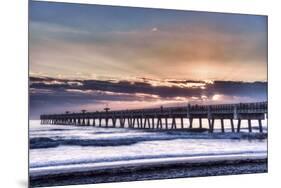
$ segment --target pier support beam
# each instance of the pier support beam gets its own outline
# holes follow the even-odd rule
[[[193,118],[189,118],[189,124],[190,124],[189,126],[190,130],[193,126]]]
[[[102,119],[103,118],[99,118],[99,127],[101,127]]]
[[[149,130],[151,127],[150,118],[148,116],[147,120],[146,125],[147,123]]]
[[[241,119],[239,117],[237,127],[237,132],[239,133],[240,132],[241,124]]]
[[[137,128],[140,128],[140,125],[139,118],[136,118],[137,122]]]
[[[157,123],[157,129],[162,129],[162,120],[159,116],[158,118]]]
[[[143,124],[142,117],[140,119],[140,124],[141,128],[143,128]]]
[[[233,119],[230,119],[231,127],[232,132],[236,132],[235,131]]]
[[[248,129],[251,134],[252,130],[251,119],[248,119]]]
[[[224,126],[224,119],[221,119],[221,130],[224,134],[225,131]]]
[[[211,120],[212,119],[208,118],[209,131],[210,132],[211,132],[212,122],[211,124]]]
[[[119,119],[120,123],[120,127],[123,128],[124,128],[125,123],[125,119],[123,118],[121,118]]]
[[[168,129],[168,118],[166,116],[165,121],[165,129]]]
[[[146,128],[147,120],[147,118],[144,118],[144,124],[143,128]]]
[[[132,128],[135,128],[135,118],[133,118],[132,121]]]
[[[112,119],[112,123],[113,127],[116,127],[116,118],[114,116]]]
[[[209,119],[211,118],[208,119],[209,127],[209,132],[212,133],[213,133],[214,129],[214,122],[215,122],[214,118]]]
[[[127,120],[128,124],[128,128],[132,128],[132,119],[128,117]]]
[[[176,120],[174,116],[172,119],[172,124],[171,129],[176,129]]]
[[[259,132],[262,133],[263,131],[262,124],[262,120],[260,119],[258,119],[259,127]]]
[[[105,124],[107,128],[108,126],[108,118],[105,118]]]

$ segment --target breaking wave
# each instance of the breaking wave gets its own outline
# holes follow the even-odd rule
[[[210,134],[206,133],[190,133],[173,131],[169,131],[165,133],[154,134],[149,136],[145,135],[135,136],[106,138],[86,139],[72,138],[59,138],[55,139],[55,138],[42,137],[30,138],[30,149],[41,149],[46,148],[57,147],[61,145],[72,146],[94,146],[98,147],[103,146],[103,147],[112,146],[123,146],[136,144],[140,142],[151,141],[175,140],[178,139],[267,139],[267,133],[214,133]],[[100,132],[96,134],[104,134]],[[103,133],[108,134],[108,131]]]

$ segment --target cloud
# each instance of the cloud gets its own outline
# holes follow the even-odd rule
[[[31,112],[39,113],[43,111],[51,113],[56,109],[63,111],[67,109],[77,110],[84,107],[90,110],[98,110],[103,109],[104,104],[108,104],[112,107],[117,109],[150,107],[164,105],[185,105],[187,102],[192,103],[224,103],[243,102],[262,101],[267,100],[267,82],[245,82],[223,81],[216,81],[176,80],[156,80],[148,78],[137,78],[133,80],[79,80],[59,79],[48,77],[30,77],[30,98]]]
[[[191,97],[195,96],[197,97],[202,95],[211,96],[215,94],[233,95],[242,96],[256,96],[260,94],[266,94],[267,90],[267,82],[253,82],[231,81],[216,81],[210,82],[210,81],[176,80],[158,80],[147,78],[137,78],[133,80],[116,80],[112,79],[108,80],[77,80],[59,79],[47,77],[44,78],[32,77],[30,79],[31,84],[30,87],[36,89],[42,89],[61,90],[65,91],[68,90],[85,92],[92,91],[102,91],[127,94],[144,93],[152,95],[156,95],[162,98],[169,97]]]
[[[154,32],[158,31],[158,29],[159,28],[155,27],[154,28],[153,27],[151,31]]]

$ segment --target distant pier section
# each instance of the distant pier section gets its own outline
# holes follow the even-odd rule
[[[223,104],[217,105],[189,105],[178,107],[167,107],[140,109],[111,111],[108,107],[103,110],[105,111],[88,112],[84,110],[80,113],[71,113],[67,111],[63,114],[46,114],[40,116],[41,124],[68,125],[87,126],[106,127],[115,128],[113,127],[126,128],[153,129],[202,129],[202,120],[205,119],[208,121],[208,131],[213,133],[216,120],[218,120],[221,132],[225,132],[225,121],[230,121],[231,131],[234,132],[240,132],[241,125],[241,121],[247,121],[248,128],[248,132],[252,132],[252,121],[258,121],[259,132],[263,132],[262,122],[265,118],[267,114],[267,102],[257,102],[255,103]],[[195,127],[193,122],[194,120],[198,121],[199,126]],[[236,122],[234,125],[234,120],[238,120]]]

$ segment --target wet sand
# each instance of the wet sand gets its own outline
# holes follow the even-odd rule
[[[259,173],[267,173],[267,158],[252,159],[246,158],[244,159],[220,160],[209,161],[204,163],[200,162],[192,162],[192,163],[183,161],[162,163],[158,163],[147,165],[131,165],[107,168],[102,169],[88,170],[82,169],[78,171],[65,172],[57,174],[56,173],[45,175],[30,176],[30,187],[55,186],[85,184],[91,184],[113,182],[117,182],[140,181],[145,180],[168,179],[174,178],[197,177],[209,176],[230,175],[242,174]]]

